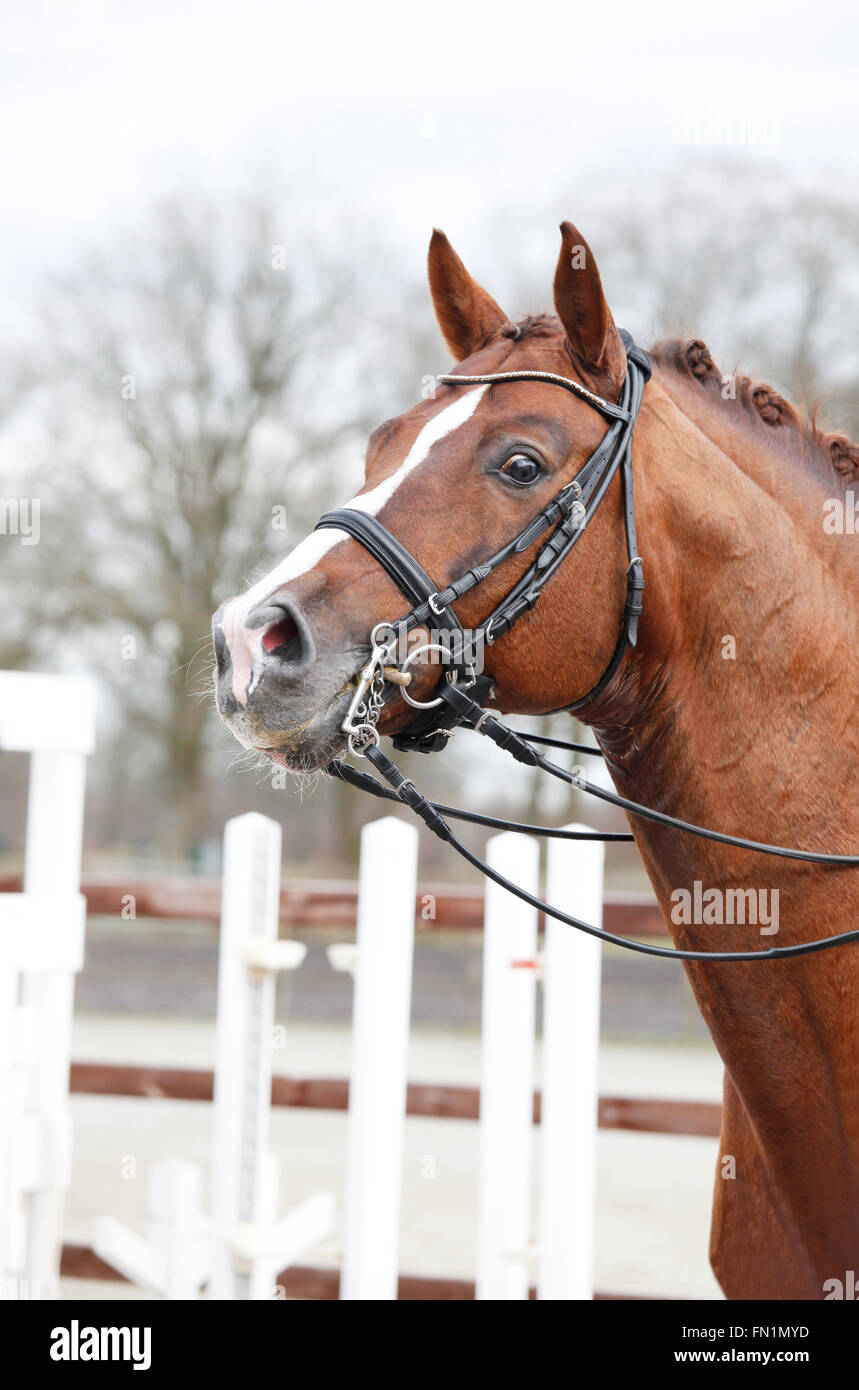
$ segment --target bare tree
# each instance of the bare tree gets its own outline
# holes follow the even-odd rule
[[[599,255],[600,269],[618,322],[634,331],[643,343],[671,333],[703,336],[726,373],[736,368],[771,381],[793,399],[812,405],[824,397],[835,426],[859,431],[859,343],[855,329],[859,314],[859,200],[832,182],[803,188],[786,183],[783,170],[766,160],[726,159],[704,154],[699,161],[656,171],[652,168],[619,180],[583,180],[580,187],[560,191],[540,218],[529,205],[526,227],[522,211],[492,224],[496,259],[516,303],[545,299],[551,245],[544,232],[563,216],[572,216]]]
[[[0,592],[3,596],[3,617],[0,626],[0,669],[27,668],[37,661],[40,647],[40,629],[37,621],[40,599],[40,573],[38,547],[41,536],[41,498],[34,494],[31,479],[20,457],[28,447],[26,430],[21,428],[23,408],[36,382],[29,368],[18,358],[5,351],[0,364]]]
[[[40,467],[21,490],[42,499],[40,546],[0,552],[0,581],[16,586],[0,641],[2,664],[89,665],[98,669],[111,689],[111,801],[148,800],[141,830],[156,823],[163,841],[184,849],[245,798],[258,805],[254,776],[231,780],[230,800],[212,779],[212,769],[223,771],[236,749],[211,712],[209,697],[209,621],[212,610],[306,533],[322,510],[356,490],[368,429],[418,400],[422,380],[449,360],[435,329],[419,255],[404,262],[372,227],[339,217],[312,224],[269,209],[269,200],[253,197],[229,204],[184,195],[163,204],[129,236],[120,232],[51,291],[43,323],[51,360],[40,362],[42,415],[49,423]],[[796,396],[838,395],[842,423],[859,425],[854,391],[859,371],[851,327],[859,310],[859,214],[849,198],[784,190],[778,175],[702,162],[694,177],[671,174],[553,200],[552,214],[506,212],[466,255],[513,314],[546,306],[554,254],[553,213],[573,211],[596,248],[617,317],[645,341],[669,331],[700,332],[728,371],[739,360]],[[300,832],[315,849],[317,831],[348,851],[365,810],[337,787],[303,807]],[[449,760],[420,760],[421,784],[451,800],[457,789]]]
[[[81,640],[114,692],[118,710],[117,749],[157,770],[165,806],[159,818],[162,840],[186,847],[205,823],[207,751],[222,735],[205,699],[189,698],[195,689],[208,688],[210,615],[221,599],[240,588],[268,553],[284,550],[329,493],[343,446],[365,423],[348,417],[352,402],[330,409],[331,394],[314,388],[313,374],[328,371],[345,341],[352,294],[348,264],[337,273],[310,229],[301,250],[284,244],[277,218],[257,202],[219,210],[198,199],[161,205],[149,224],[86,263],[75,277],[53,286],[45,316],[52,353],[52,445],[40,481],[47,498],[41,562],[46,577],[41,619],[54,633]]]

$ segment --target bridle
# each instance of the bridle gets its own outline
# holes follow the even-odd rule
[[[786,848],[710,830],[644,806],[563,769],[538,752],[534,743],[600,756],[599,748],[515,732],[482,706],[492,693],[492,679],[476,671],[474,652],[451,605],[489,577],[506,560],[529,549],[548,530],[552,530],[526,571],[473,634],[490,645],[531,609],[590,524],[615,475],[620,472],[627,558],[626,595],[617,642],[606,669],[588,692],[564,708],[573,713],[591,703],[612,681],[629,646],[635,647],[644,586],[642,558],[637,554],[632,454],[633,430],[652,368],[647,354],[621,329],[628,369],[616,405],[573,380],[553,373],[523,370],[478,375],[444,374],[437,382],[453,387],[521,381],[540,382],[566,389],[583,400],[610,422],[603,439],[579,471],[515,538],[486,560],[440,590],[404,545],[374,516],[348,507],[323,514],[316,526],[345,532],[368,550],[414,606],[403,619],[373,627],[370,658],[361,671],[343,726],[350,752],[371,762],[390,788],[338,759],[327,764],[327,773],[379,798],[406,803],[429,829],[487,877],[555,919],[599,939],[642,954],[687,960],[729,962],[794,957],[859,939],[859,929],[800,944],[754,951],[700,951],[654,946],[615,935],[556,909],[512,882],[472,852],[453,834],[446,817],[489,827],[556,838],[613,841],[635,839],[631,834],[567,831],[512,822],[429,801],[381,750],[377,722],[383,706],[386,681],[399,685],[406,700],[421,712],[408,730],[393,737],[395,749],[430,753],[444,747],[457,727],[479,732],[521,763],[538,768],[640,818],[716,842],[777,857],[843,868],[859,866],[859,855],[840,855]],[[448,657],[436,699],[417,703],[407,692],[408,664],[432,649]],[[401,636],[429,624],[458,640],[449,647],[432,641],[412,649],[397,669],[394,656]]]
[[[396,624],[378,624],[373,633],[383,628],[402,634],[429,623],[462,639],[464,630],[450,606],[485,580],[510,557],[526,552],[547,529],[555,527],[522,577],[473,632],[470,647],[481,640],[490,646],[534,607],[546,585],[573,550],[595,514],[618,470],[621,474],[627,558],[627,592],[618,640],[607,668],[593,688],[567,708],[573,713],[599,695],[615,675],[628,645],[635,646],[644,584],[642,559],[637,555],[634,508],[634,484],[631,453],[633,430],[651,368],[648,356],[622,331],[628,368],[617,404],[604,400],[576,381],[557,374],[527,370],[478,375],[441,375],[436,381],[452,386],[506,383],[516,381],[543,382],[572,392],[609,420],[609,427],[599,445],[577,474],[521,532],[497,552],[440,591],[403,544],[374,516],[347,507],[323,514],[316,527],[343,530],[371,553],[416,607]],[[398,750],[429,752],[443,748],[454,728],[467,718],[446,700],[444,689],[408,731],[393,738]],[[359,679],[358,690],[343,727],[353,753],[363,753],[366,741],[379,741],[363,697],[372,679],[365,672],[382,670],[386,654],[374,641],[370,663]],[[463,683],[481,704],[492,690],[490,678],[477,676],[466,654],[447,663],[447,685]]]

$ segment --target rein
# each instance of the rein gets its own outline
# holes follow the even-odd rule
[[[777,846],[705,828],[644,806],[566,771],[537,751],[533,743],[601,756],[600,750],[584,745],[515,732],[482,706],[492,693],[491,678],[477,674],[474,649],[466,650],[465,633],[450,605],[481,583],[511,556],[527,551],[544,532],[555,527],[524,574],[475,631],[489,646],[537,603],[543,589],[574,548],[604,498],[615,475],[620,471],[627,556],[627,590],[617,643],[606,669],[589,692],[565,708],[573,713],[602,693],[617,671],[628,647],[635,647],[644,586],[643,563],[636,547],[632,453],[633,430],[651,368],[648,356],[621,330],[627,357],[627,372],[617,404],[602,399],[574,380],[552,373],[516,371],[482,375],[443,375],[437,380],[451,386],[537,381],[567,389],[603,415],[609,423],[603,439],[578,473],[532,521],[497,553],[440,591],[406,547],[373,516],[347,507],[324,514],[316,527],[344,530],[375,558],[415,607],[395,624],[378,623],[371,634],[371,657],[362,670],[343,725],[350,752],[371,762],[388,786],[337,759],[326,765],[328,774],[378,798],[405,803],[433,833],[488,878],[552,918],[603,941],[644,955],[685,960],[726,962],[780,959],[809,954],[859,939],[859,929],[795,945],[751,951],[705,951],[659,947],[617,936],[556,909],[511,881],[466,847],[453,832],[446,818],[519,833],[574,840],[631,841],[632,834],[570,831],[503,820],[428,800],[381,749],[377,724],[384,702],[386,681],[398,685],[405,700],[422,712],[407,731],[392,738],[395,749],[428,752],[444,747],[457,726],[482,734],[521,763],[538,768],[634,816],[705,839],[762,854],[837,868],[859,867],[859,855],[840,855]],[[397,672],[394,658],[399,636],[432,621],[460,644],[434,700],[418,703],[407,692],[407,666],[425,652],[436,650],[450,656],[445,645],[432,641],[412,650]]]

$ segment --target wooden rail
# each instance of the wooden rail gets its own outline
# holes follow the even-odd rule
[[[136,918],[192,920],[216,923],[220,920],[221,879],[191,876],[172,876],[115,878],[94,875],[85,877],[80,887],[86,899],[89,916],[120,916],[132,906]],[[285,880],[281,887],[280,920],[282,926],[355,928],[357,913],[357,883],[350,881]],[[421,887],[416,899],[416,923],[419,929],[482,930],[484,896],[482,888],[429,885]],[[607,894],[604,906],[604,927],[615,934],[650,937],[667,935],[661,912],[654,899],[635,895]],[[21,891],[21,876],[0,877],[0,892]]]
[[[213,1100],[213,1072],[202,1070],[73,1063],[71,1070],[70,1090],[77,1093],[207,1101]],[[716,1103],[602,1096],[599,1100],[598,1123],[601,1128],[656,1133],[719,1137],[721,1107]],[[479,1119],[479,1090],[471,1087],[410,1083],[407,1094],[407,1115],[470,1120]],[[343,1079],[274,1077],[272,1085],[273,1105],[344,1111],[348,1108],[349,1082]],[[340,1276],[339,1269],[297,1265],[280,1272],[276,1281],[288,1298],[330,1302],[339,1298]],[[401,1301],[471,1301],[476,1297],[473,1281],[438,1277],[399,1275],[397,1298]],[[61,1273],[63,1277],[123,1281],[123,1276],[86,1245],[65,1244],[62,1253]],[[631,1295],[597,1292],[593,1297],[599,1301],[655,1301]],[[541,1096],[534,1092],[534,1123],[541,1120]],[[536,1298],[535,1288],[530,1289],[530,1299]]]
[[[340,1272],[338,1268],[294,1265],[282,1271],[274,1282],[283,1289],[285,1297],[317,1301],[333,1301],[339,1298]],[[398,1282],[397,1301],[468,1301],[475,1299],[475,1284],[470,1280],[400,1274]],[[63,1278],[95,1279],[116,1282],[126,1282],[124,1276],[100,1258],[90,1247],[79,1244],[65,1244],[62,1249],[61,1274]],[[595,1301],[663,1301],[654,1297],[595,1292]],[[530,1298],[536,1300],[536,1289],[531,1287]]]
[[[69,1089],[74,1093],[164,1099],[212,1101],[214,1080],[212,1071],[93,1063],[72,1063]],[[719,1137],[722,1107],[717,1103],[660,1099],[602,1096],[599,1101],[598,1122],[601,1128],[668,1134]],[[472,1087],[413,1082],[408,1085],[406,1113],[411,1116],[465,1120],[479,1119],[479,1089]],[[337,1078],[296,1078],[275,1076],[272,1083],[273,1106],[341,1111],[348,1110],[349,1080]],[[541,1122],[541,1092],[534,1091],[534,1123]]]

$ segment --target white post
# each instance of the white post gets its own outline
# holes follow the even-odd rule
[[[482,1017],[482,1050],[476,1299],[481,1300],[528,1299],[531,1160],[534,1085],[535,1015],[537,963],[537,911],[487,879],[484,930]],[[487,863],[535,894],[539,886],[539,842],[508,832],[491,838],[487,847]]]
[[[278,931],[281,864],[281,832],[278,823],[252,812],[229,821],[225,829],[219,964],[212,1198],[214,1253],[209,1295],[216,1299],[272,1297],[272,1291],[253,1287],[253,1275],[236,1269],[231,1245],[239,1225],[260,1223],[269,1213],[261,1209],[267,1198],[264,1164],[269,1128],[275,976],[270,972],[251,973],[244,954],[256,937],[273,943]]]
[[[601,942],[547,917],[544,970],[543,1075],[538,1298],[545,1300],[587,1300],[593,1297],[594,1218],[596,1159]],[[598,927],[602,922],[604,847],[600,842],[552,841],[548,848],[547,902]],[[589,827],[573,824],[567,829],[582,830]]]
[[[56,1297],[61,1243],[64,1195],[71,1178],[71,1123],[68,1105],[74,975],[62,970],[22,975],[21,1004],[32,1013],[38,1044],[30,1074],[32,1079],[31,1103],[38,1112],[39,1142],[42,1170],[37,1189],[28,1196],[27,1278],[40,1281],[43,1297]],[[79,889],[86,758],[78,752],[36,751],[31,756],[24,891],[77,895]]]
[[[147,1232],[145,1239],[111,1217],[97,1217],[93,1227],[93,1247],[96,1253],[132,1282],[154,1297],[185,1301],[197,1298],[211,1262],[211,1242],[207,1236],[201,1196],[202,1176],[199,1166],[179,1159],[167,1159],[153,1164],[149,1173],[148,1193]]]
[[[418,835],[414,826],[388,816],[364,827],[362,831],[357,936],[357,962],[353,1023],[344,1255],[340,1297],[345,1300],[391,1300],[397,1297],[398,1249],[415,907]]]
[[[325,1193],[309,1198],[279,1223],[277,1217],[279,1165],[267,1149],[269,1139],[275,982],[276,971],[294,969],[303,961],[307,948],[299,941],[277,939],[281,864],[281,833],[278,824],[255,813],[230,820],[225,831],[219,971],[212,1174],[212,1222],[207,1223],[201,1212],[199,1169],[178,1159],[153,1166],[150,1177],[150,1210],[146,1239],[109,1217],[95,1222],[94,1247],[103,1258],[148,1292],[168,1299],[193,1298],[208,1279],[208,1298],[265,1300],[275,1297],[275,1274],[328,1234],[334,1221],[333,1199]]]
[[[0,1278],[3,1282],[23,1274],[24,1256],[24,1231],[20,1197],[14,1178],[20,1167],[16,1150],[19,1142],[20,1118],[24,1111],[25,1097],[22,1091],[22,1069],[20,1065],[18,1003],[19,979],[15,960],[4,943],[0,955]],[[5,920],[2,925],[4,938],[8,929]]]
[[[74,975],[82,960],[83,916],[79,890],[86,758],[94,746],[95,700],[93,685],[79,678],[4,671],[0,675],[0,748],[31,752],[23,894],[4,895],[3,930],[0,940],[3,1042],[5,1082],[12,1082],[0,1105],[0,1275],[20,1280],[31,1298],[55,1298],[58,1287],[64,1195],[70,1179],[71,1135],[68,1096]],[[25,919],[20,914],[30,905],[35,910]],[[7,1074],[14,1055],[14,1075]]]

